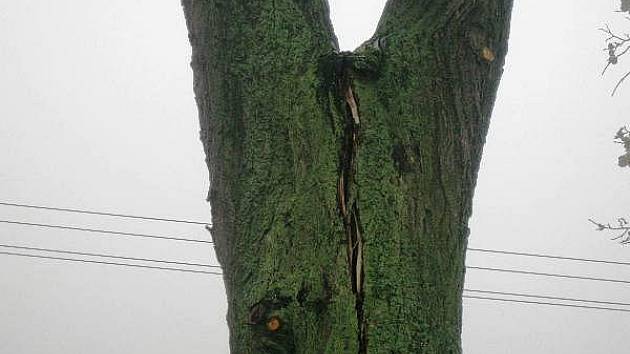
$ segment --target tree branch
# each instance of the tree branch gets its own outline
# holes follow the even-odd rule
[[[602,76],[610,66],[618,64],[620,58],[630,51],[630,35],[626,34],[622,35],[616,34],[607,23],[604,28],[599,28],[598,30],[606,34],[605,42],[608,46],[603,50],[608,52],[608,60],[602,72]],[[630,70],[619,79],[611,93],[613,97],[620,86],[630,74]]]
[[[630,225],[625,218],[617,218],[617,226],[613,226],[609,223],[603,224],[592,219],[587,219],[597,227],[597,231],[611,231],[622,232],[610,240],[617,240],[621,239],[620,243],[625,245],[626,244],[630,244]]]

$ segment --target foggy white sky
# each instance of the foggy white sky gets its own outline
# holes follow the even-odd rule
[[[197,113],[193,97],[189,45],[179,1],[22,0],[0,3],[0,200],[209,221],[209,208],[205,200],[208,178],[198,134]],[[469,246],[630,261],[630,250],[593,231],[586,219],[593,216],[605,220],[628,214],[627,189],[630,173],[615,166],[622,149],[611,141],[618,127],[628,123],[630,82],[612,99],[608,95],[624,68],[615,68],[603,79],[599,75],[605,61],[602,35],[595,30],[607,21],[624,27],[615,11],[618,1],[557,0],[551,1],[516,1],[508,60],[492,120],[476,194]],[[0,354],[227,353],[226,308],[221,280],[212,276],[29,259],[0,255]],[[624,313],[464,300],[464,354],[533,353],[626,353],[630,314]],[[54,231],[0,224],[0,244],[14,244],[199,262],[215,262],[211,247],[170,242],[103,237],[68,231]],[[468,270],[466,287],[617,301],[630,300],[630,290],[620,284],[613,284],[486,273]],[[202,228],[151,222],[138,222],[0,207],[0,219],[66,224],[204,239],[210,237]],[[333,22],[343,48],[351,49],[372,35],[385,0],[331,0]],[[469,253],[468,265],[508,267],[630,280],[627,268],[533,260]]]

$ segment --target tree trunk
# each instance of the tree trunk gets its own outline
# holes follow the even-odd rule
[[[193,55],[194,86],[211,183],[209,194],[213,218],[212,234],[223,271],[229,306],[227,318],[232,353],[461,353],[461,299],[465,268],[464,263],[473,191],[490,116],[505,57],[512,0],[389,0],[375,35],[354,52],[338,52],[326,0],[183,0]]]

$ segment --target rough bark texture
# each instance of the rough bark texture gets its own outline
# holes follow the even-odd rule
[[[194,85],[211,182],[209,195],[213,217],[212,233],[219,260],[223,268],[229,306],[228,317],[232,353],[461,353],[461,305],[465,254],[472,197],[482,149],[505,56],[511,0],[389,0],[375,36],[354,52],[338,53],[325,0],[183,0],[193,53]]]

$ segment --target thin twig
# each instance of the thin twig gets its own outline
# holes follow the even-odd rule
[[[603,224],[590,219],[587,220],[592,223],[597,227],[597,231],[601,231],[605,230],[610,231],[621,231],[621,234],[615,237],[611,238],[614,242],[615,240],[622,239],[619,243],[625,245],[630,243],[630,227],[628,222],[623,218],[619,218],[617,221],[620,226],[613,226],[609,224]]]
[[[621,84],[629,75],[630,77],[630,71],[626,73],[617,83],[611,94],[611,97],[614,96],[614,95]]]

